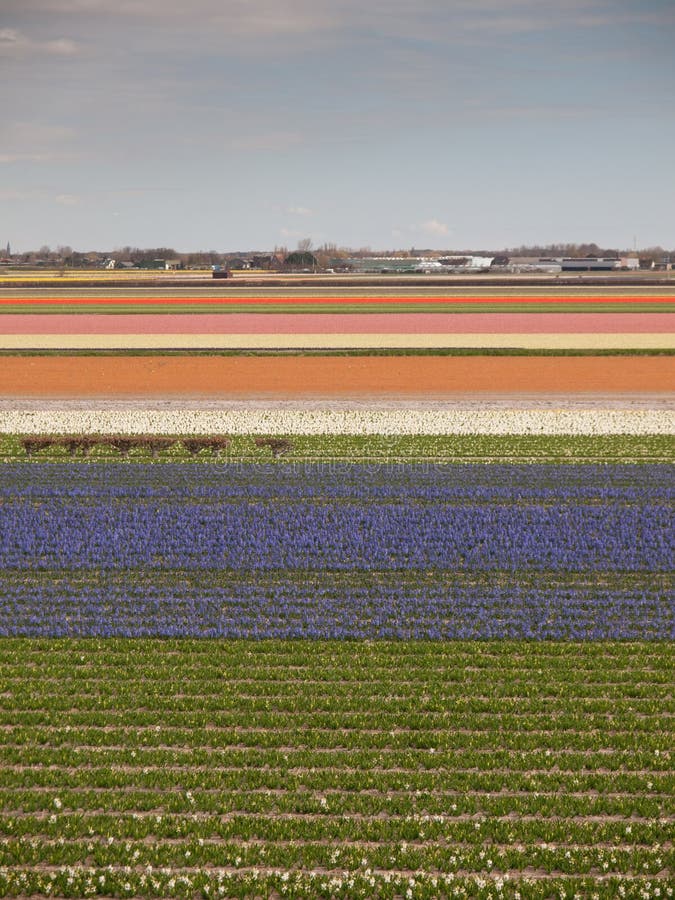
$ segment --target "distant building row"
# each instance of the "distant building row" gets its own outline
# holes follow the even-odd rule
[[[336,271],[348,271],[360,273],[429,273],[458,272],[473,273],[491,271],[497,269],[514,272],[596,272],[618,270],[637,270],[641,268],[653,268],[657,265],[651,260],[641,261],[637,255],[618,257],[589,257],[585,258],[563,257],[550,258],[536,257],[479,256],[469,255],[463,256],[405,257],[360,257],[331,260],[330,267]],[[665,258],[659,268],[670,268],[670,258]]]

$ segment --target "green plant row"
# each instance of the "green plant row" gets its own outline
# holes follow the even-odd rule
[[[470,716],[439,724],[434,730],[402,726],[391,734],[391,719],[378,722],[375,710],[366,740],[362,729],[345,727],[336,734],[336,723],[318,726],[309,717],[281,726],[274,717],[254,719],[242,716],[236,723],[222,726],[206,722],[204,716],[183,714],[180,725],[166,724],[161,714],[139,712],[128,718],[96,712],[70,715],[38,713],[12,718],[10,713],[3,715],[0,725],[11,727],[13,734],[35,739],[48,734],[51,743],[69,743],[66,728],[77,731],[89,746],[115,746],[121,737],[134,746],[157,746],[163,737],[175,743],[191,743],[190,734],[205,747],[256,746],[272,750],[295,744],[306,749],[358,750],[362,747],[382,749],[432,749],[438,753],[453,753],[465,748],[483,748],[483,752],[491,751],[490,736],[499,737],[499,730],[472,729]],[[550,752],[569,752],[571,765],[575,760],[574,754],[593,752],[606,746],[602,736],[608,725],[604,720],[601,728],[589,729],[588,733],[575,734],[573,729],[555,730],[545,729],[528,735],[526,718],[514,723],[523,733],[504,736],[501,749],[510,753],[535,752],[543,743]],[[660,728],[634,734],[628,730],[610,731],[614,748],[607,756],[607,766],[621,765],[620,754],[635,754],[630,766],[645,764],[648,751],[664,749],[664,738],[669,732],[669,723],[665,718]],[[159,729],[163,734],[153,736],[152,729]],[[453,727],[467,729],[453,734]],[[637,746],[645,749],[643,753],[636,751]]]
[[[570,739],[576,748],[585,748],[588,735],[610,730],[616,742],[628,748],[660,746],[660,736],[671,726],[671,715],[657,708],[637,715],[631,712],[577,714],[561,705],[548,712],[528,713],[505,713],[501,711],[502,699],[484,703],[480,712],[467,708],[468,704],[449,702],[446,710],[418,712],[412,710],[382,711],[377,700],[360,711],[317,711],[315,699],[309,698],[291,710],[276,711],[274,698],[252,706],[230,701],[227,696],[220,698],[190,700],[151,705],[152,709],[125,716],[125,727],[147,727],[161,722],[164,728],[218,729],[224,740],[235,729],[275,731],[280,734],[294,734],[300,728],[311,728],[315,733],[339,729],[351,739],[352,733],[368,731],[377,736],[395,728],[410,735],[413,740],[434,738],[436,733],[459,727],[463,729],[461,734],[441,737],[441,744],[456,749],[462,746],[470,747],[480,740],[489,745],[491,737],[501,731],[523,730],[527,737],[507,735],[500,747],[522,749],[544,741],[548,747],[569,746]],[[94,694],[87,698],[76,692],[70,697],[71,703],[59,696],[31,698],[29,709],[16,713],[12,710],[13,719],[0,713],[0,724],[58,727],[63,720],[62,714],[72,708],[72,701],[77,700],[78,714],[65,716],[70,726],[99,724],[105,719],[108,725],[120,725],[119,717],[105,715],[105,710],[119,709],[120,701],[128,702],[128,696],[112,697],[102,704]],[[224,705],[239,707],[231,711],[222,709]],[[94,715],[87,716],[88,708]]]
[[[167,743],[161,747],[124,741],[127,733],[116,733],[117,744],[86,743],[92,733],[70,728],[65,734],[17,728],[7,731],[0,758],[3,767],[17,767],[17,781],[25,772],[34,773],[37,785],[47,767],[56,779],[64,776],[67,768],[105,767],[131,771],[137,769],[145,775],[173,785],[184,770],[198,778],[212,772],[226,784],[231,772],[238,772],[243,782],[257,788],[286,788],[288,778],[302,784],[347,789],[355,772],[372,786],[387,790],[393,783],[404,789],[429,789],[433,785],[449,794],[459,791],[523,793],[567,791],[575,794],[600,790],[610,793],[659,793],[671,767],[668,753],[652,751],[640,759],[645,768],[633,770],[626,766],[617,772],[597,774],[602,755],[610,755],[610,748],[602,748],[595,756],[591,751],[557,750],[538,750],[532,759],[527,751],[491,749],[488,742],[469,751],[371,749],[367,747],[358,750],[300,749],[270,750],[220,747],[206,748]],[[21,753],[24,739],[30,736],[39,741],[39,746]],[[9,768],[2,776],[8,780],[14,776]],[[579,768],[575,765],[581,760],[587,764]],[[474,744],[483,736],[476,734]],[[164,769],[166,776],[157,777]]]
[[[323,572],[304,569],[247,569],[201,568],[197,570],[178,567],[155,569],[139,566],[114,568],[71,569],[44,566],[36,569],[6,568],[0,581],[0,597],[15,596],[17,592],[38,588],[58,582],[63,588],[65,604],[70,600],[68,595],[105,585],[112,592],[133,584],[147,594],[169,592],[174,601],[182,594],[189,596],[217,589],[228,589],[235,594],[253,581],[259,589],[274,598],[280,588],[291,585],[305,590],[309,596],[316,593],[337,598],[352,590],[384,591],[393,586],[421,589],[442,586],[449,592],[471,587],[536,588],[544,586],[561,591],[582,588],[589,590],[598,585],[616,590],[633,589],[655,597],[667,595],[671,586],[671,576],[668,572],[555,570],[549,571],[527,570],[459,570],[443,569],[415,570],[333,570],[328,583]],[[228,667],[236,667],[239,678],[251,679],[255,675],[240,654],[233,652],[238,644],[228,643]],[[218,677],[216,661],[205,674],[203,661],[195,668],[187,658],[181,669],[181,683],[189,672],[201,683],[206,675]],[[457,648],[451,659],[477,659],[479,668],[489,654],[466,651],[460,642],[452,642]],[[522,673],[521,660],[526,666],[529,651],[520,655],[514,674]],[[40,673],[44,680],[54,668],[49,658]],[[370,659],[369,666],[377,665],[377,657],[367,652],[362,659]],[[119,666],[113,655],[103,671]],[[453,672],[455,680],[464,679],[467,673]],[[142,677],[152,679],[154,674],[145,669]],[[56,677],[60,680],[66,673],[57,670]],[[18,662],[18,670],[24,675],[24,667]],[[415,641],[415,646],[424,647],[423,643]],[[548,671],[547,680],[556,673]],[[5,502],[12,501],[6,493]],[[479,649],[486,645],[476,642]],[[387,642],[377,642],[386,648]]]
[[[65,809],[61,792],[53,791],[48,809],[17,813],[7,810],[0,821],[1,838],[28,839],[38,835],[50,840],[61,838],[65,840],[89,839],[96,834],[119,840],[146,840],[152,837],[163,840],[255,840],[356,841],[367,843],[400,840],[420,842],[424,840],[446,842],[449,827],[458,829],[457,835],[470,833],[465,845],[481,843],[484,836],[479,833],[490,817],[480,811],[474,814],[460,811],[462,804],[459,795],[448,797],[446,811],[437,815],[417,812],[405,815],[359,817],[335,816],[328,807],[328,796],[319,813],[286,815],[234,812],[207,813],[190,807],[188,812],[167,812],[164,808],[147,810],[110,809],[103,813],[97,809],[88,811]],[[668,828],[668,814],[660,812],[648,818],[636,813],[603,813],[614,817],[615,846],[625,846],[634,843],[654,843],[657,830]],[[516,830],[530,827],[535,814],[524,814],[515,809],[486,827],[501,828],[504,818],[513,818]],[[551,823],[542,820],[554,818],[550,815],[540,817],[544,828]],[[556,817],[574,827],[568,819],[578,817]],[[667,796],[662,794],[660,802],[667,804]],[[580,820],[593,813],[578,814]],[[540,792],[531,794],[534,801]],[[545,801],[550,799],[549,794],[543,794]]]
[[[233,640],[229,641],[182,638],[84,638],[16,637],[2,639],[2,660],[11,659],[30,670],[36,666],[65,665],[74,673],[93,669],[124,668],[135,659],[135,669],[171,669],[172,664],[191,664],[201,671],[228,662],[246,668],[254,658],[257,665],[264,661],[271,667],[292,665],[321,670],[331,661],[335,667],[350,660],[356,665],[389,667],[396,660],[403,661],[404,670],[395,670],[396,680],[405,680],[404,673],[415,666],[448,665],[453,669],[458,661],[472,659],[476,670],[488,668],[496,662],[518,671],[522,663],[530,667],[567,665],[572,674],[579,665],[605,675],[620,667],[637,676],[646,665],[649,671],[670,649],[670,641],[646,643],[642,641],[604,641],[591,645],[586,641],[535,642],[524,640],[485,641],[459,640],[440,644],[434,641],[359,641],[360,653],[355,655],[352,645],[340,640],[307,641],[303,639]]]
[[[383,715],[405,715],[414,712],[431,716],[470,716],[477,731],[490,730],[526,720],[533,730],[568,730],[595,716],[597,727],[609,720],[619,732],[622,725],[640,728],[639,722],[649,719],[649,730],[655,723],[652,717],[668,714],[667,703],[671,696],[669,683],[662,677],[651,690],[647,685],[630,689],[622,699],[619,691],[612,691],[616,696],[607,698],[608,686],[601,683],[587,689],[570,687],[570,697],[564,697],[565,680],[556,679],[547,698],[536,697],[536,687],[515,678],[494,691],[490,699],[466,697],[467,687],[490,686],[480,679],[467,677],[465,684],[432,684],[429,691],[417,691],[401,686],[379,687],[352,683],[332,686],[320,709],[321,714],[341,712],[347,725],[351,716],[374,707]],[[309,691],[311,686],[299,679],[291,679],[273,688],[267,687],[258,680],[230,679],[226,685],[217,679],[187,682],[169,681],[165,684],[132,679],[117,693],[102,675],[83,680],[68,678],[63,685],[83,706],[98,710],[119,708],[111,700],[129,699],[143,691],[149,700],[146,708],[180,714],[181,709],[214,709],[222,714],[278,711],[288,717],[316,709],[316,700]],[[20,714],[42,711],[45,706],[68,709],[56,678],[47,681],[42,691],[30,684],[22,685],[17,675],[3,681],[11,690],[13,704],[21,704]],[[5,703],[0,699],[0,710],[5,710]],[[172,723],[180,723],[177,715]]]
[[[168,761],[163,766],[155,767],[130,764],[113,768],[103,765],[81,763],[78,767],[56,764],[49,767],[4,768],[0,780],[0,788],[55,789],[124,789],[131,780],[140,791],[175,791],[177,786],[212,793],[220,791],[277,791],[285,794],[306,791],[342,793],[342,802],[363,802],[357,795],[362,790],[371,791],[377,802],[385,803],[397,793],[404,794],[411,791],[427,794],[454,796],[459,790],[471,791],[470,771],[488,763],[499,777],[487,780],[493,790],[513,792],[506,772],[522,785],[530,786],[529,775],[541,782],[540,772],[552,776],[549,780],[556,790],[562,786],[578,794],[577,778],[566,773],[565,758],[529,759],[531,768],[510,767],[510,759],[491,753],[486,758],[465,760],[478,765],[457,765],[457,770],[442,765],[436,772],[365,771],[358,767],[333,770],[327,767],[315,770],[280,767],[273,769],[266,763],[263,771],[240,770],[233,766],[219,767],[214,763],[202,769],[196,769],[184,764],[172,767]],[[506,797],[493,799],[480,797],[460,801],[459,808],[472,813],[485,809],[502,816],[513,809],[524,814],[536,814],[530,799]],[[589,808],[624,808],[627,801],[587,797],[585,803]],[[542,800],[543,815],[554,815],[556,810],[566,810],[565,796]],[[649,773],[649,783],[664,782],[649,765],[649,760],[643,760],[646,766],[638,771]],[[253,801],[244,794],[241,800],[244,809]],[[584,807],[584,801],[576,798],[573,803],[574,808]],[[599,763],[591,758],[586,763]]]
[[[546,697],[557,692],[575,704],[577,696],[596,696],[599,687],[609,700],[644,696],[671,679],[675,668],[675,652],[671,642],[605,641],[601,642],[461,641],[384,641],[355,643],[332,640],[246,640],[82,638],[39,638],[5,638],[0,644],[0,694],[6,690],[6,679],[16,677],[28,685],[32,681],[44,687],[49,680],[82,682],[103,678],[122,689],[127,680],[152,683],[175,680],[183,684],[220,682],[220,690],[244,680],[248,692],[259,684],[261,692],[273,694],[281,686],[303,682],[322,697],[337,684],[360,684],[377,693],[387,684],[393,694],[464,689],[466,697],[512,694],[511,684],[526,695]],[[11,693],[3,698],[11,706]]]
[[[241,726],[244,720],[257,727],[293,728],[299,717],[309,720],[314,729],[336,728],[336,719],[344,730],[379,728],[385,730],[395,723],[413,731],[442,729],[460,720],[479,732],[522,727],[531,732],[550,733],[608,728],[615,732],[630,730],[652,732],[668,714],[662,702],[669,699],[666,684],[658,692],[662,699],[648,700],[635,708],[632,698],[625,703],[631,709],[618,709],[615,701],[600,700],[579,703],[575,710],[562,698],[530,700],[526,697],[497,695],[490,699],[473,699],[445,694],[432,700],[428,697],[369,696],[356,689],[352,695],[330,695],[318,710],[316,698],[297,685],[295,693],[248,697],[235,682],[219,694],[215,684],[212,692],[182,694],[180,684],[174,687],[177,697],[164,689],[147,691],[143,713],[152,712],[152,717],[129,720],[129,725],[153,722],[160,714],[165,726],[181,727],[187,714],[193,727],[209,725],[223,729]],[[72,696],[77,698],[78,713],[118,710],[121,702],[128,702],[143,689],[142,683],[132,683],[116,694],[104,682],[99,693],[96,685],[80,686],[68,699],[56,690],[45,692],[14,687],[12,703],[22,704],[16,722],[37,722],[31,713],[43,714],[40,724],[58,724],[58,719],[51,714],[72,710]],[[0,716],[5,705],[0,700]]]
[[[243,758],[246,765],[276,766],[281,756],[289,767],[304,766],[312,753],[316,754],[317,763],[325,767],[345,765],[347,759],[354,758],[354,768],[366,768],[367,763],[391,769],[399,760],[404,767],[416,764],[422,769],[432,769],[432,761],[419,757],[434,755],[433,763],[464,783],[466,772],[490,770],[496,778],[476,776],[479,789],[500,789],[507,786],[506,773],[519,783],[518,789],[528,788],[550,774],[549,783],[555,787],[566,783],[569,775],[584,776],[598,769],[614,773],[617,778],[627,773],[646,773],[645,782],[652,780],[652,776],[670,771],[669,751],[662,749],[669,736],[668,729],[657,735],[649,742],[653,746],[641,753],[633,748],[636,741],[625,735],[607,734],[603,740],[593,733],[577,743],[594,744],[594,749],[568,749],[572,739],[568,734],[556,739],[549,735],[510,741],[516,746],[508,750],[494,748],[483,734],[467,735],[466,742],[474,747],[467,750],[437,749],[438,744],[454,743],[436,733],[420,735],[409,732],[396,732],[391,741],[381,732],[347,736],[343,741],[330,740],[325,732],[298,742],[295,748],[291,742],[304,730],[286,731],[274,742],[266,736],[264,729],[223,732],[211,729],[160,729],[160,735],[152,735],[156,728],[118,728],[103,723],[97,728],[77,728],[66,725],[61,731],[18,727],[6,732],[5,737],[13,746],[31,740],[53,748],[71,748],[81,745],[88,748],[109,748],[127,747],[137,752],[162,746],[190,746],[190,733],[200,746],[228,752],[225,765],[234,765]],[[545,743],[548,749],[528,749],[527,745]],[[160,780],[170,785],[174,781],[167,772]],[[628,744],[623,749],[615,744]]]
[[[276,435],[290,444],[279,456],[275,456],[270,446],[256,446],[257,435],[232,435],[229,446],[217,454],[210,450],[202,450],[196,456],[189,453],[180,442],[180,435],[175,436],[176,445],[153,456],[150,450],[141,447],[133,448],[125,455],[105,443],[105,437],[86,454],[81,450],[72,455],[65,446],[37,451],[29,458],[34,461],[101,461],[124,460],[137,462],[276,461],[280,463],[311,460],[349,462],[394,463],[398,461],[415,462],[434,460],[575,462],[590,461],[622,462],[627,461],[672,461],[675,457],[675,441],[671,435],[569,435],[559,436],[537,435],[409,435],[395,436],[373,435]],[[28,459],[19,435],[1,435],[0,440],[0,458],[9,461]]]
[[[551,847],[532,844],[521,849],[517,847],[477,846],[468,848],[455,843],[451,833],[444,836],[442,844],[437,837],[413,844],[401,841],[365,844],[342,838],[339,845],[294,839],[291,847],[288,842],[233,842],[193,837],[187,840],[142,842],[109,840],[105,837],[64,842],[43,839],[38,847],[28,839],[0,841],[0,866],[75,866],[83,859],[97,868],[130,866],[165,868],[231,866],[235,868],[265,867],[284,868],[291,866],[306,869],[340,869],[355,873],[366,868],[382,870],[436,871],[440,873],[505,871],[522,869],[524,861],[546,874],[559,873],[577,875],[597,872],[657,874],[673,862],[672,853],[659,847],[603,848],[575,844]]]
[[[154,771],[144,776],[136,770],[124,770],[107,776],[86,769],[77,777],[55,777],[53,785],[49,783],[50,772],[41,772],[33,785],[27,775],[10,789],[28,798],[28,809],[47,811],[56,796],[78,800],[83,792],[103,792],[111,810],[126,802],[114,797],[114,791],[130,788],[147,798],[150,793],[160,808],[170,809],[174,812],[211,814],[220,807],[223,812],[241,815],[264,815],[268,809],[275,815],[404,816],[425,808],[429,815],[442,815],[446,821],[440,837],[460,841],[459,835],[468,833],[466,822],[451,820],[456,816],[486,817],[492,820],[509,819],[508,823],[497,821],[494,825],[502,831],[507,824],[518,841],[536,819],[537,826],[548,828],[551,819],[571,820],[592,817],[624,819],[637,826],[632,842],[642,833],[648,842],[654,838],[654,830],[644,823],[668,816],[667,795],[601,798],[577,792],[565,794],[565,784],[559,786],[558,794],[533,791],[526,795],[491,796],[471,793],[471,785],[466,786],[466,797],[440,789],[420,787],[420,781],[410,777],[398,781],[385,802],[376,796],[388,790],[385,778],[366,778],[362,772],[354,771],[344,776],[345,788],[335,787],[336,775],[331,780],[322,774],[311,779],[291,773],[268,779],[268,785],[262,787],[244,776],[238,784],[235,771],[225,780],[220,772],[214,772],[209,796],[192,805],[173,795],[180,790],[200,794],[205,778],[186,777],[184,773],[173,773],[173,785],[180,783],[180,788],[157,790],[150,786],[160,780]],[[415,804],[402,812],[400,794],[406,793],[404,783],[416,794]],[[353,795],[361,790],[371,792],[374,798],[366,804],[356,803]],[[328,838],[325,828],[314,828],[314,839]],[[88,776],[92,779],[86,790],[77,787]],[[41,788],[51,796],[36,796]],[[443,784],[454,781],[446,773]],[[351,830],[344,838],[357,839]],[[610,823],[616,834],[620,832],[616,823]],[[666,779],[661,778],[661,786],[667,789]],[[2,787],[3,796],[7,797],[7,787]],[[275,792],[271,801],[267,792]]]
[[[222,839],[281,841],[300,840],[329,842],[363,840],[376,842],[383,839],[398,840],[410,832],[416,840],[425,840],[431,819],[442,817],[442,829],[434,827],[430,830],[447,843],[492,844],[505,845],[523,843],[533,845],[540,843],[583,845],[605,844],[644,847],[668,844],[673,822],[666,817],[641,819],[630,816],[593,818],[575,817],[505,815],[501,817],[478,816],[455,819],[448,803],[441,798],[393,798],[379,806],[365,802],[362,809],[354,809],[335,793],[322,797],[299,793],[284,800],[277,794],[262,793],[257,803],[250,801],[251,809],[231,808],[224,793],[214,798],[208,808],[191,802],[189,790],[175,795],[151,793],[131,788],[125,792],[53,790],[47,810],[35,803],[34,792],[17,790],[16,795],[25,813],[50,812],[60,820],[53,804],[61,804],[58,809],[106,809],[119,813],[184,816],[190,835],[196,840],[214,835]],[[406,827],[406,820],[420,819],[412,833]],[[215,825],[204,814],[221,819]],[[6,806],[6,792],[2,791],[3,806]]]

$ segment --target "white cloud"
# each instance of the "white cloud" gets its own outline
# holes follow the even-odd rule
[[[606,0],[567,0],[562,9],[559,0],[452,0],[418,0],[414,5],[407,0],[318,0],[215,0],[194,0],[189,4],[174,0],[118,0],[112,5],[109,0],[4,0],[5,12],[24,18],[28,15],[71,16],[81,19],[105,18],[109,21],[145,22],[165,29],[177,25],[191,29],[194,24],[210,30],[216,25],[225,35],[254,37],[306,35],[359,28],[379,35],[425,36],[432,40],[437,35],[439,26],[452,26],[451,33],[479,28],[519,31],[539,27],[536,23],[551,21],[562,22],[571,15],[582,14],[590,24],[593,16],[603,17],[613,11]]]
[[[59,57],[70,57],[76,55],[79,51],[79,46],[75,41],[62,37],[50,40],[34,40],[19,30],[3,27],[0,31],[0,56],[19,58],[49,55]]]
[[[60,142],[75,137],[75,132],[70,127],[58,125],[45,124],[34,121],[15,121],[2,124],[3,143],[12,142],[19,142],[37,144]]]
[[[297,132],[279,131],[270,131],[257,134],[252,133],[246,134],[236,134],[224,139],[225,147],[233,151],[281,151],[297,146],[303,142],[303,135]]]
[[[302,206],[288,206],[286,212],[293,215],[304,216],[309,216],[313,214],[313,211],[309,208]]]
[[[433,218],[413,227],[413,231],[431,236],[448,236],[450,233],[450,229],[448,225],[434,218]]]
[[[283,53],[300,46],[307,52],[324,44],[354,40],[355,32],[371,42],[399,39],[407,43],[416,40],[444,46],[496,40],[510,36],[561,29],[641,25],[667,27],[675,24],[675,10],[628,2],[618,9],[616,0],[529,0],[418,0],[413,5],[407,0],[279,0],[193,0],[188,4],[177,0],[45,0],[2,0],[3,14],[21,24],[30,21],[51,24],[71,20],[74,28],[84,29],[93,43],[110,25],[120,29],[143,28],[143,41],[184,41],[187,35],[202,34],[201,48],[216,42],[230,51],[250,51],[257,45]],[[27,42],[33,47],[42,46],[52,54],[71,55],[78,50],[77,44],[65,37],[53,41]],[[271,46],[270,39],[279,40]]]
[[[447,224],[435,218],[430,219],[422,222],[412,224],[405,227],[392,227],[391,232],[392,238],[406,240],[413,236],[420,237],[448,237],[453,233],[453,229]]]
[[[55,196],[54,200],[57,204],[70,207],[78,205],[80,201],[80,197],[76,195],[67,193],[62,193]]]
[[[35,122],[14,122],[0,123],[0,143],[3,151],[0,155],[0,164],[28,162],[40,163],[61,160],[71,155],[64,150],[75,135],[73,130],[66,127]]]
[[[228,0],[227,4],[219,0],[194,0],[189,4],[173,0],[118,0],[112,5],[109,0],[3,0],[4,12],[22,20],[27,18],[72,16],[80,20],[104,19],[110,21],[146,23],[166,29],[178,24],[182,28],[196,25],[202,30],[211,30],[214,26],[221,26],[223,34],[232,36],[310,33],[338,26],[344,15],[343,6],[350,12],[359,7],[355,0],[343,0],[335,4],[320,0]]]
[[[35,190],[0,190],[0,201],[5,202],[23,202],[36,199],[41,199],[42,193]]]
[[[16,190],[0,191],[0,200],[5,201],[10,201],[25,202],[31,200],[38,200],[45,202],[57,203],[61,206],[77,206],[80,202],[82,198],[75,194],[54,194],[42,188],[34,188],[26,190]]]
[[[23,190],[8,190],[0,191],[0,201],[10,202],[11,201],[20,202],[39,201],[43,203],[54,203],[62,206],[71,207],[78,205],[82,199],[78,195],[67,193],[54,194],[48,190],[42,189],[25,189]]]
[[[40,162],[49,161],[54,158],[48,154],[24,153],[6,153],[4,154],[0,154],[0,164],[10,164],[20,162]]]

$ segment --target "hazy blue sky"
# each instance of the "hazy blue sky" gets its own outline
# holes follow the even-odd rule
[[[165,245],[181,250],[292,247],[303,237],[358,247],[500,248],[536,242],[585,241],[616,247],[675,245],[675,0],[270,0],[0,0],[0,243],[17,250],[62,243],[83,249]]]

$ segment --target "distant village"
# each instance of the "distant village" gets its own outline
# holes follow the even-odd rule
[[[599,272],[605,271],[670,270],[675,262],[675,251],[669,252],[660,247],[639,251],[619,251],[603,249],[594,244],[550,245],[546,247],[522,247],[515,250],[489,251],[450,251],[418,249],[373,252],[370,248],[350,249],[327,244],[314,249],[307,238],[294,250],[276,248],[272,251],[241,251],[225,252],[205,251],[181,253],[171,248],[154,248],[146,249],[126,247],[107,252],[97,251],[82,252],[61,246],[53,250],[46,246],[34,251],[12,253],[9,242],[0,258],[0,266],[16,269],[27,268],[123,270],[212,270],[217,274],[239,271],[389,274],[424,273],[428,274],[506,272],[518,273]]]

